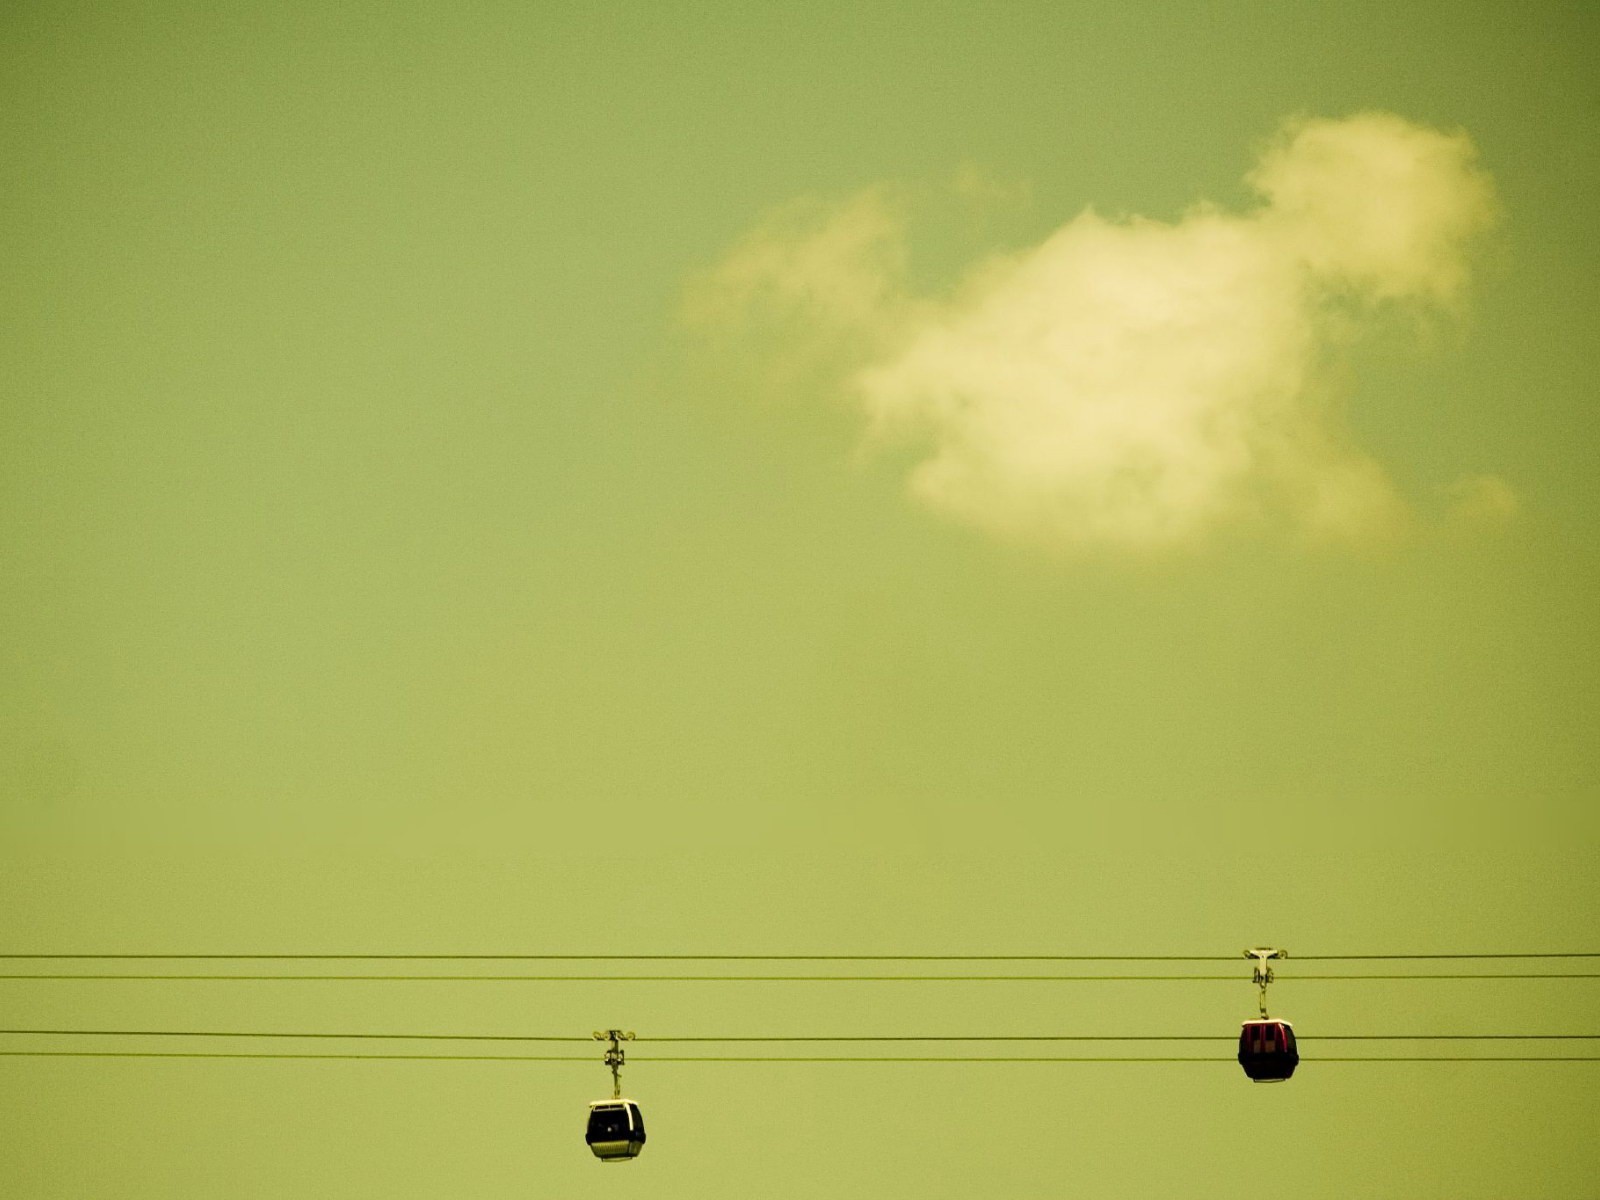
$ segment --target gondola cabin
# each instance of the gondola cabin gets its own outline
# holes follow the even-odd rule
[[[641,1111],[635,1102],[624,1098],[591,1102],[586,1132],[586,1141],[595,1156],[605,1162],[628,1161],[639,1154],[647,1140]]]
[[[1246,1021],[1242,1024],[1239,1044],[1238,1059],[1246,1074],[1252,1081],[1263,1082],[1287,1080],[1293,1073],[1299,1061],[1293,1028],[1288,1021],[1264,1019]]]

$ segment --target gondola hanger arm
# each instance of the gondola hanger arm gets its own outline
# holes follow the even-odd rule
[[[1252,980],[1259,988],[1258,1002],[1260,1014],[1264,1020],[1269,1016],[1266,1003],[1267,987],[1275,978],[1271,963],[1275,959],[1281,960],[1288,957],[1287,951],[1279,948],[1255,947],[1244,951],[1244,957],[1254,960]]]
[[[635,1040],[636,1034],[632,1031],[623,1031],[619,1029],[609,1029],[603,1032],[594,1030],[593,1036],[595,1040],[611,1042],[604,1055],[604,1063],[610,1069],[613,1079],[613,1099],[621,1099],[620,1079],[620,1072],[625,1062],[625,1052],[621,1046],[621,1042]]]

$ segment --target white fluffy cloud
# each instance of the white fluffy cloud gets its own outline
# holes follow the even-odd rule
[[[1353,444],[1339,422],[1325,364],[1329,341],[1384,304],[1454,302],[1467,282],[1467,248],[1494,218],[1491,186],[1468,140],[1377,113],[1287,125],[1247,179],[1263,202],[1244,214],[1199,206],[1178,222],[1108,220],[1086,211],[1026,252],[984,264],[948,300],[919,300],[904,289],[904,224],[886,193],[876,189],[835,210],[795,207],[746,238],[699,288],[696,304],[704,320],[763,310],[785,314],[820,337],[850,337],[869,349],[844,383],[868,419],[872,439],[907,439],[923,452],[908,481],[912,494],[935,510],[1003,536],[1068,546],[1155,549],[1193,543],[1229,526],[1278,523],[1313,536],[1356,538],[1393,529],[1406,509],[1379,464]]]

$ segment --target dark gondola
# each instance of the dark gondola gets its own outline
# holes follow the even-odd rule
[[[645,1143],[646,1137],[642,1114],[637,1103],[622,1097],[620,1074],[625,1061],[625,1052],[621,1043],[635,1039],[635,1033],[616,1029],[594,1033],[595,1040],[610,1042],[603,1061],[611,1072],[613,1085],[611,1099],[591,1102],[585,1137],[586,1142],[594,1155],[603,1162],[627,1161],[637,1157]]]
[[[1287,1080],[1293,1073],[1299,1061],[1294,1033],[1289,1021],[1262,1019],[1243,1021],[1239,1041],[1238,1060],[1249,1078],[1257,1083]]]
[[[1269,1019],[1266,1000],[1268,987],[1274,978],[1272,962],[1288,958],[1285,950],[1268,947],[1255,947],[1244,952],[1246,958],[1254,960],[1252,981],[1259,989],[1259,1018],[1242,1022],[1239,1042],[1238,1061],[1249,1079],[1256,1082],[1271,1082],[1287,1080],[1293,1073],[1299,1061],[1294,1030],[1288,1021]]]
[[[586,1133],[586,1141],[595,1156],[605,1162],[626,1161],[638,1156],[645,1143],[646,1135],[640,1107],[631,1100],[618,1098],[591,1103]]]

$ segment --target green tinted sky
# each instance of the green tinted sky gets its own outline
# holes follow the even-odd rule
[[[0,365],[0,950],[1222,953],[1265,939],[1307,953],[1595,947],[1597,631],[1593,389],[1599,30],[1584,4],[1239,4],[373,5],[11,6],[3,18]],[[930,208],[910,235],[914,280],[937,291],[983,254],[1032,247],[1084,209],[1174,221],[1201,198],[1238,210],[1260,147],[1285,118],[1373,110],[1470,135],[1502,206],[1459,319],[1381,319],[1335,363],[1353,437],[1419,505],[1463,475],[1505,479],[1521,509],[1503,528],[1427,527],[1395,546],[1340,551],[1248,536],[1171,554],[1079,556],[993,540],[910,500],[900,456],[860,454],[861,420],[830,385],[700,337],[680,319],[683,293],[769,212],[805,195],[837,202],[880,183],[930,196],[964,170],[1026,201]],[[1585,1121],[1600,1088],[1594,1065],[1313,1065],[1284,1088],[1251,1088],[1232,1066],[647,1066],[629,1072],[653,1122],[646,1158],[602,1175],[576,1138],[583,1103],[605,1090],[600,1066],[6,1060],[0,1191],[19,1196],[709,1196],[1234,1195],[1263,1154],[1283,1195],[1590,1196],[1600,1163]],[[1227,1032],[1254,1004],[1248,984],[1090,986],[74,984],[0,982],[3,1025],[581,1032],[610,1023],[664,1033]],[[1278,1003],[1304,1032],[1600,1032],[1593,984],[1292,984]]]

